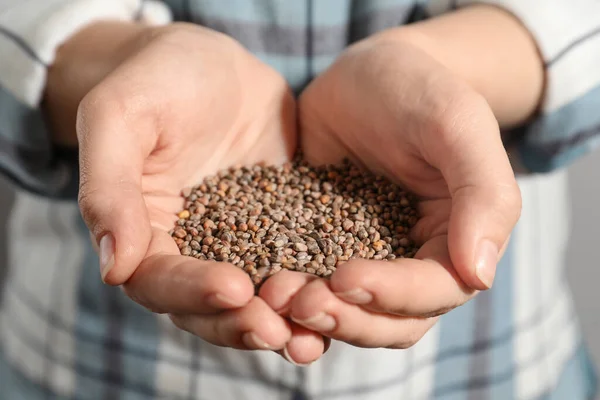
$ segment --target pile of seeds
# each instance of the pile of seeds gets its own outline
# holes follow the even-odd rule
[[[209,260],[228,262],[246,271],[257,286],[274,273],[286,269],[310,273],[323,277],[331,275],[341,263],[354,258],[381,260],[392,260],[398,257],[413,257],[417,249],[408,236],[409,230],[417,221],[416,198],[385,178],[362,171],[348,161],[338,165],[312,167],[297,157],[294,162],[279,166],[256,166],[232,168],[205,179],[200,185],[183,191],[185,204],[174,229],[170,232],[183,255]]]

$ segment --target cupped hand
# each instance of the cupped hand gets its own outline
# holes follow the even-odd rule
[[[163,28],[154,28],[139,37],[128,57],[84,98],[79,107],[77,126],[80,155],[81,180],[79,202],[83,216],[99,249],[103,280],[110,285],[122,285],[129,296],[152,311],[169,314],[176,325],[214,344],[236,348],[282,350],[287,342],[293,345],[292,330],[303,345],[309,358],[320,356],[324,346],[322,336],[290,324],[270,308],[263,299],[254,296],[254,286],[246,273],[230,264],[205,262],[182,255],[168,232],[172,228],[183,205],[181,190],[197,184],[207,175],[236,164],[281,163],[293,156],[296,145],[295,101],[284,79],[228,37],[200,27],[183,24],[176,24]]]
[[[411,233],[421,247],[414,259],[398,259],[391,261],[352,260],[339,267],[329,281],[297,273],[283,272],[270,278],[261,289],[260,296],[273,308],[305,327],[333,338],[363,347],[405,348],[414,344],[435,324],[438,316],[468,301],[479,291],[491,287],[497,263],[520,214],[520,193],[499,133],[497,121],[485,100],[465,83],[428,55],[407,41],[391,39],[384,35],[363,41],[350,48],[325,72],[308,87],[299,100],[300,137],[303,151],[309,162],[317,164],[337,162],[346,157],[378,174],[383,174],[401,184],[421,198],[419,209],[421,218]]]

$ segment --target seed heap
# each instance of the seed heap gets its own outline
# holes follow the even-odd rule
[[[297,157],[294,162],[279,166],[257,166],[230,168],[205,179],[200,185],[183,191],[185,205],[171,234],[179,247],[181,254],[204,260],[228,262],[243,269],[258,287],[267,277],[283,269],[305,272],[324,277],[331,275],[341,263],[356,258],[380,260],[392,260],[398,257],[413,257],[417,249],[408,236],[409,229],[417,222],[416,197],[384,178],[362,171],[348,161],[338,165],[312,167]]]

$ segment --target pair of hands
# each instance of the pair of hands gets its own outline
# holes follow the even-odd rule
[[[479,291],[491,287],[496,266],[520,213],[520,193],[500,137],[497,121],[483,97],[408,40],[384,35],[374,36],[347,49],[330,68],[312,82],[296,102],[284,79],[230,38],[198,26],[177,24],[143,31],[128,42],[129,53],[80,103],[77,121],[81,173],[80,208],[99,251],[104,282],[121,286],[133,300],[153,311],[168,314],[176,325],[212,343],[239,349],[267,349],[279,352],[294,364],[311,363],[323,354],[331,338],[362,347],[406,348],[417,342],[435,323],[438,316],[466,302]],[[423,199],[420,205],[421,219],[412,231],[421,248],[414,259],[399,259],[392,262],[357,260],[345,263],[327,280],[286,270],[268,279],[256,297],[250,279],[242,270],[230,265],[210,263],[181,255],[168,232],[182,206],[181,189],[197,184],[204,176],[233,165],[259,162],[280,163],[290,159],[299,145],[310,163],[331,163],[348,157],[370,169],[398,181]]]

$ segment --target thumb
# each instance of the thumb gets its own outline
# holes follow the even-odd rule
[[[119,285],[126,282],[144,258],[150,243],[151,235],[150,221],[142,193],[141,182],[144,158],[143,147],[131,126],[132,115],[114,104],[122,104],[92,93],[82,101],[78,111],[77,126],[80,160],[79,206],[84,220],[89,229],[98,249],[101,273],[104,282],[113,285]]]
[[[452,125],[453,133],[437,143],[444,146],[444,150],[438,149],[441,158],[439,164],[440,169],[447,183],[452,199],[452,204],[448,230],[448,249],[453,265],[464,283],[473,289],[482,290],[491,288],[495,275],[496,267],[511,233],[519,218],[521,209],[521,200],[520,191],[507,155],[503,145],[496,120],[485,102],[478,107],[470,107],[467,118],[455,117]]]

